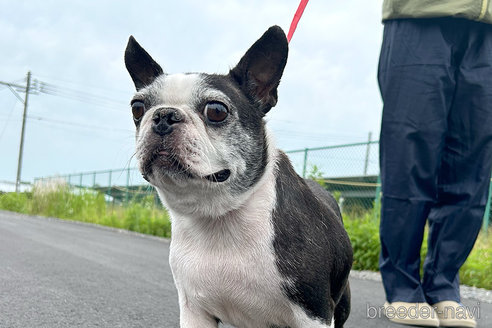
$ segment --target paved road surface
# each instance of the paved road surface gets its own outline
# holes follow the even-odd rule
[[[146,237],[78,223],[31,217],[0,211],[0,327],[45,327],[49,328],[66,327],[178,327],[177,297],[168,263],[168,240]],[[368,307],[378,307],[383,303],[384,297],[380,282],[352,279],[353,306],[351,316],[345,327],[400,327],[383,318],[368,319],[367,313]],[[480,313],[479,327],[492,327],[492,304],[480,303],[479,307]],[[465,300],[466,305],[477,306],[477,301]]]

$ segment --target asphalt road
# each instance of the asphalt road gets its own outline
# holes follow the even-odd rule
[[[177,295],[168,263],[169,242],[164,239],[155,238],[72,222],[26,216],[0,211],[0,327],[53,327],[178,327]],[[378,318],[373,309],[380,306],[385,300],[380,282],[352,279],[352,313],[345,327],[403,327],[390,323],[386,318]],[[477,307],[480,312],[479,327],[492,327],[492,305],[471,300],[464,300],[465,305]]]

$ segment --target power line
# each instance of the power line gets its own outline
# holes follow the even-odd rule
[[[113,89],[108,88],[106,87],[95,85],[84,84],[64,79],[60,79],[59,77],[52,77],[44,75],[37,75],[43,79],[53,80],[56,81],[66,84],[70,84],[77,87],[82,87],[87,88],[87,87],[98,90],[99,91],[103,90],[107,92],[124,94],[128,94],[128,91]]]
[[[339,133],[334,128],[330,127],[329,127],[324,128],[323,126],[323,131],[320,130],[322,129],[318,129],[314,131],[311,129],[309,130],[311,134],[324,135],[329,135],[343,137],[341,136],[352,137],[356,137],[355,135],[351,135]],[[270,126],[274,126],[272,124],[275,123],[275,126],[282,124],[295,125],[296,129],[295,131],[298,131],[299,123],[299,121],[295,121],[291,120],[274,118],[268,118],[266,123],[272,123]],[[331,132],[336,132],[338,133],[326,133],[327,130]],[[281,131],[283,130],[281,129],[277,129],[273,128],[277,131]]]
[[[28,118],[33,120],[42,121],[58,124],[73,126],[87,128],[92,129],[96,129],[114,132],[133,133],[134,133],[134,131],[126,129],[112,128],[87,124],[77,123],[61,120],[52,119],[38,116],[33,116],[32,115],[28,116]]]
[[[355,135],[351,136],[324,134],[312,132],[313,133],[305,133],[294,131],[280,130],[272,129],[275,131],[276,139],[289,139],[298,140],[302,138],[303,140],[318,141],[328,141],[326,140],[337,141],[360,140],[360,137]]]
[[[120,144],[123,142],[130,142],[134,140],[134,134],[124,134],[116,133],[118,134],[113,136],[102,129],[90,129],[82,127],[72,126],[68,126],[63,124],[55,123],[47,121],[39,121],[39,123],[45,124],[50,131],[57,130],[62,131],[62,133],[66,133],[73,136],[76,132],[77,140],[81,140],[82,137],[85,140],[89,140],[90,138],[95,139],[100,141],[103,137],[104,142],[109,141],[114,142]],[[73,131],[76,129],[78,131]]]
[[[120,113],[123,106],[129,106],[121,101],[105,96],[92,93],[80,90],[56,85],[35,79],[29,82],[29,89],[27,92],[30,94],[45,94],[55,96],[62,97],[81,102],[105,107],[105,108],[118,106]],[[106,127],[60,120],[37,116],[26,116],[29,120],[33,120],[60,125],[77,127],[87,129],[91,129],[118,132],[128,134],[133,134],[134,130],[120,129],[116,128],[110,129]],[[24,103],[24,101],[16,91],[25,92],[27,88],[14,82],[0,82],[0,85],[10,89],[12,92],[20,102]],[[7,126],[10,119],[13,109],[7,117]],[[6,127],[2,130],[2,136],[6,128]]]
[[[100,95],[84,91],[73,89],[67,87],[63,87],[52,84],[41,82],[39,89],[39,92],[53,95],[71,98],[84,102],[93,102],[96,104],[100,103],[101,101],[107,104],[115,104],[121,106],[128,106],[128,104],[122,101],[111,98],[104,95]]]
[[[0,134],[0,140],[1,140],[10,122],[11,116],[16,107],[16,103],[14,103],[14,105],[10,111],[7,117],[6,122]]]
[[[97,94],[64,86],[60,86],[35,79],[33,79],[31,83],[30,94],[37,94],[41,93],[49,95],[61,97],[97,106],[105,107],[107,109],[116,109],[122,113],[122,109],[128,107],[128,103],[120,100],[109,97],[106,95]],[[21,102],[24,102],[17,91],[25,92],[24,86],[15,83],[1,82],[0,80],[0,86],[8,87]]]
[[[129,107],[126,105],[117,105],[114,103],[110,103],[106,102],[96,99],[86,97],[79,95],[53,90],[49,90],[45,89],[42,93],[52,96],[65,98],[70,100],[79,102],[94,106],[102,107],[107,110],[116,111],[120,113],[124,112],[123,108]]]

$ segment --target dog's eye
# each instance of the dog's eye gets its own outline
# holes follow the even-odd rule
[[[136,121],[140,120],[143,115],[145,111],[145,106],[143,102],[139,101],[135,101],[131,104],[133,116]]]
[[[211,122],[216,123],[224,121],[228,116],[229,114],[227,107],[223,104],[219,102],[209,102],[206,106],[204,112],[205,117]]]

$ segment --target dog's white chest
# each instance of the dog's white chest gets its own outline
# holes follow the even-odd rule
[[[248,327],[262,327],[279,321],[291,310],[288,299],[284,295],[282,289],[283,280],[278,271],[272,242],[274,237],[270,216],[275,200],[273,183],[266,183],[263,188],[252,193],[250,201],[242,208],[231,215],[215,220],[202,220],[174,217],[170,258],[170,262],[180,298],[180,303],[196,309],[203,309],[209,314],[225,322]]]
[[[309,318],[301,308],[293,303],[284,295],[283,288],[290,283],[281,277],[277,269],[275,255],[272,247],[273,229],[269,221],[265,219],[265,224],[256,221],[254,230],[244,230],[239,227],[239,231],[223,231],[224,227],[216,226],[212,233],[208,231],[205,235],[201,227],[193,226],[190,230],[177,232],[173,230],[173,239],[171,243],[170,262],[179,296],[180,308],[182,312],[186,309],[187,319],[193,321],[195,317],[203,316],[203,311],[208,315],[235,326],[245,328],[259,328],[275,326],[284,327],[320,328],[328,327],[316,320]],[[196,323],[201,327],[206,327],[201,323]],[[239,235],[245,238],[233,238]]]
[[[252,327],[264,327],[279,313],[284,313],[288,309],[287,300],[282,292],[281,279],[276,269],[272,254],[269,250],[260,248],[239,251],[234,245],[229,250],[204,247],[197,251],[191,252],[180,247],[172,248],[170,259],[176,283],[189,306],[202,309],[211,315],[224,321],[237,325],[247,323]],[[280,304],[284,304],[286,308],[282,309]]]

